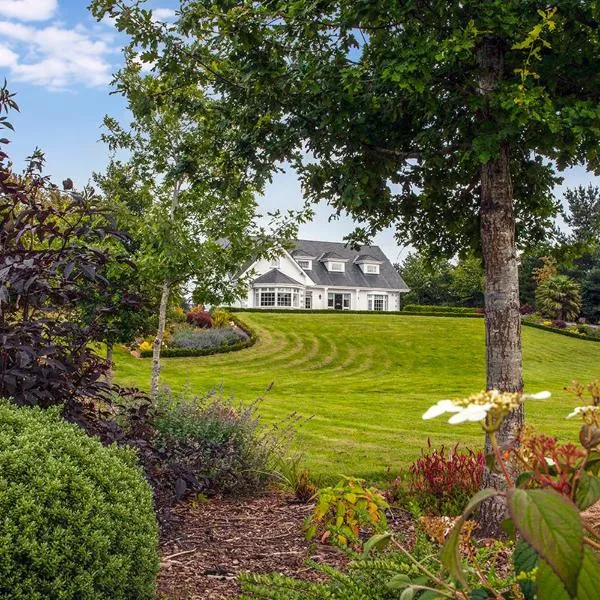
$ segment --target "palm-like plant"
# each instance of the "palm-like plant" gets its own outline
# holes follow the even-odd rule
[[[541,282],[538,286],[536,292],[536,303],[538,309],[545,317],[562,320],[574,320],[579,314],[582,302],[580,285],[572,279],[563,275],[555,275]]]

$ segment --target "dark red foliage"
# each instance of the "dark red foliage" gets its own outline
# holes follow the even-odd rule
[[[15,174],[7,154],[0,150],[0,397],[7,397],[20,404],[47,406],[54,404],[70,404],[78,398],[93,398],[107,395],[111,389],[102,379],[106,364],[92,350],[91,343],[104,340],[103,316],[113,310],[114,306],[97,304],[88,319],[83,319],[78,306],[106,286],[107,282],[103,274],[111,258],[107,248],[107,239],[124,240],[124,236],[115,229],[111,214],[95,204],[90,194],[83,195],[72,191],[61,191],[41,174],[44,161],[43,155],[37,150],[28,160],[24,175]],[[5,85],[0,91],[0,113],[16,109],[16,105]],[[0,128],[13,128],[5,117],[0,117]],[[9,140],[1,139],[1,149]]]
[[[432,448],[429,438],[426,452],[409,467],[413,479],[411,485],[414,492],[431,495],[440,498],[447,498],[461,494],[472,495],[480,489],[483,476],[485,461],[483,452],[469,449],[459,451],[458,444],[449,452],[443,445],[440,449]]]
[[[534,309],[529,303],[525,303],[520,305],[520,313],[523,315],[528,315],[534,313]]]
[[[567,323],[565,321],[561,320],[554,320],[553,319],[552,324],[553,327],[563,329],[567,327]]]
[[[213,323],[212,318],[209,312],[201,308],[197,307],[190,310],[187,314],[186,318],[187,322],[199,328],[204,329],[213,328]]]

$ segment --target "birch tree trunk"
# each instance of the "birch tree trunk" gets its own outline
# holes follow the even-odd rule
[[[522,373],[521,326],[519,306],[519,285],[512,184],[510,170],[510,148],[504,143],[497,158],[482,166],[481,175],[480,226],[485,273],[486,370],[486,388],[512,392],[521,391],[523,387]],[[502,77],[504,65],[504,41],[499,38],[487,38],[482,42],[479,52],[479,61],[481,69],[480,92],[485,95],[491,92]],[[479,520],[484,535],[496,535],[505,516],[505,505],[502,500],[493,498],[482,505]],[[496,435],[501,448],[507,447],[515,441],[523,424],[524,414],[522,407],[510,414]],[[504,482],[497,474],[486,469],[483,486],[501,488]],[[490,439],[486,436],[486,454],[491,452]]]
[[[162,285],[161,301],[159,307],[159,316],[157,332],[153,344],[152,368],[150,392],[152,397],[157,395],[159,387],[159,381],[161,366],[160,360],[162,344],[163,344],[169,298],[171,290],[171,280],[165,279]],[[173,221],[178,204],[181,182],[178,180],[174,187],[171,200],[171,204],[169,212],[169,219]]]
[[[160,362],[161,349],[164,337],[164,333],[166,325],[166,317],[170,292],[171,286],[169,281],[166,280],[163,282],[161,298],[159,309],[159,317],[157,333],[154,340],[153,345],[152,370],[151,383],[151,394],[154,398],[158,391],[160,371],[161,367]]]

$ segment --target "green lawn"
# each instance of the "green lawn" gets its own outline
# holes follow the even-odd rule
[[[458,397],[484,388],[484,322],[478,319],[387,315],[327,314],[275,314],[241,313],[240,317],[257,331],[259,340],[254,347],[233,353],[195,358],[165,358],[161,381],[178,390],[187,386],[196,394],[221,384],[239,399],[250,401],[262,394],[270,383],[274,382],[273,389],[266,395],[261,411],[267,421],[282,419],[294,411],[313,418],[301,431],[309,467],[318,476],[334,476],[341,473],[380,478],[388,466],[398,467],[417,457],[429,436],[434,444],[449,443],[456,440],[476,446],[482,442],[477,425],[449,426],[443,418],[425,422],[420,417],[429,405],[444,397]],[[527,404],[528,421],[543,431],[565,439],[575,435],[578,424],[564,419],[576,400],[561,390],[572,380],[589,381],[600,376],[600,344],[570,338],[530,328],[523,328],[524,376],[527,391],[533,392],[549,389],[553,394],[552,400]],[[137,359],[120,350],[116,355],[116,379],[119,383],[147,388],[150,376],[150,359]]]

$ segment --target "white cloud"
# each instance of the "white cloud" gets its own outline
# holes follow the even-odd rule
[[[39,28],[8,21],[0,21],[0,38],[5,43],[0,49],[0,65],[8,66],[12,79],[57,90],[75,86],[93,87],[106,85],[110,81],[112,68],[108,57],[116,51],[110,44],[111,36],[87,29],[80,25],[72,29],[68,29],[58,23]]]
[[[166,22],[172,20],[176,14],[174,10],[166,8],[157,8],[152,10],[152,16],[154,20]]]
[[[54,14],[58,6],[58,0],[0,0],[0,16],[28,21],[41,21],[50,19]]]

